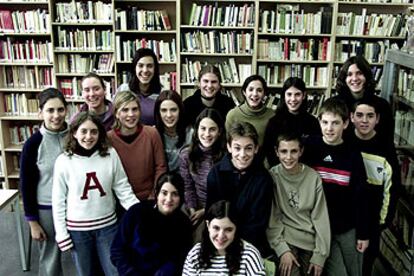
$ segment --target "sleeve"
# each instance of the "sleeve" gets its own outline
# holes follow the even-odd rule
[[[351,158],[352,162],[351,181],[353,186],[355,203],[356,203],[356,236],[357,240],[369,240],[369,233],[370,225],[366,222],[369,221],[368,200],[367,181],[367,177],[361,153],[359,152],[355,152]]]
[[[227,113],[227,115],[225,119],[225,128],[226,132],[228,132],[230,128],[235,121],[234,111],[236,110],[233,109],[231,110]]]
[[[134,205],[126,212],[124,216],[119,225],[118,230],[113,240],[110,251],[111,259],[112,263],[117,269],[120,275],[128,275],[132,276],[138,274],[133,264],[131,263],[129,253],[129,249],[132,243],[134,236],[138,235],[137,231],[133,231],[139,223],[137,219],[139,216],[138,212],[139,208],[139,205]]]
[[[258,276],[260,275],[265,276],[265,270],[263,260],[259,252],[253,245],[244,243],[245,250],[244,250],[246,266],[246,275],[251,276]]]
[[[282,256],[285,252],[290,251],[290,249],[287,243],[284,239],[284,234],[283,236],[284,228],[283,222],[282,215],[283,217],[281,210],[277,201],[277,197],[275,196],[273,198],[270,216],[269,217],[269,222],[268,227],[266,232],[267,236],[267,240],[269,241],[270,247],[274,250],[278,257]],[[274,187],[274,194],[276,195],[276,187]]]
[[[207,211],[212,204],[219,200],[220,200],[220,193],[219,188],[220,184],[219,175],[218,169],[216,164],[216,166],[213,166],[213,167],[208,174],[207,179],[207,196],[205,210]]]
[[[128,179],[118,155],[114,148],[111,148],[110,155],[112,159],[113,169],[114,174],[113,185],[112,189],[116,195],[120,202],[123,207],[127,210],[133,205],[139,202],[138,198],[137,198],[132,189],[131,185],[128,181]]]
[[[41,133],[36,133],[25,142],[21,155],[20,162],[20,170],[19,174],[20,180],[20,190],[22,194],[23,204],[25,215],[26,220],[31,221],[39,221],[37,194],[37,189],[38,183],[40,179],[39,170],[37,164],[38,153],[38,149],[42,139]]]
[[[384,167],[385,171],[384,169],[383,175],[384,173],[383,193],[383,197],[382,204],[380,212],[380,224],[384,224],[388,215],[391,205],[390,206],[392,196],[391,191],[391,190],[394,185],[392,177],[393,173],[393,171],[390,164],[385,160]]]
[[[190,173],[188,150],[188,147],[181,152],[179,156],[180,164],[179,168],[180,174],[184,180],[185,202],[187,208],[196,208],[197,206],[197,197],[196,195],[195,184]]]
[[[65,170],[68,166],[68,164],[64,164],[63,154],[61,154],[56,161],[54,168],[53,184],[52,193],[52,207],[53,219],[56,235],[56,241],[59,247],[63,252],[73,247],[72,241],[66,226],[66,220],[67,200],[68,188],[65,177]]]
[[[327,208],[326,200],[324,194],[321,178],[317,175],[316,179],[317,183],[316,184],[315,195],[316,195],[314,208],[311,213],[311,218],[315,231],[315,247],[313,251],[313,254],[309,262],[323,267],[326,259],[329,256],[330,248],[331,235],[330,228],[329,216]]]
[[[153,152],[155,164],[155,183],[158,179],[159,177],[160,176],[167,171],[167,165],[165,157],[164,149],[163,145],[162,140],[156,128],[152,128],[152,140],[151,138],[153,145]]]
[[[184,264],[182,276],[190,276],[199,275],[198,266],[198,261],[200,245],[201,244],[197,244],[191,249],[186,258]]]

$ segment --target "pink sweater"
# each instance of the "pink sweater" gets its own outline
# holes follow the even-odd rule
[[[164,154],[162,141],[155,127],[143,126],[142,132],[139,135],[131,144],[125,142],[112,130],[108,132],[108,136],[113,146],[118,153],[133,190],[139,200],[143,200],[154,197],[154,188],[155,182],[162,173],[166,172],[167,168]]]

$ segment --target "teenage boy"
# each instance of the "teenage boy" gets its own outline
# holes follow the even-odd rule
[[[331,234],[330,235],[329,217],[320,176],[315,170],[299,162],[303,152],[303,146],[300,136],[293,134],[280,134],[276,140],[275,151],[280,163],[269,170],[274,182],[274,197],[267,235],[268,240],[279,259],[279,269],[280,275],[293,275],[297,276],[309,274],[316,276],[321,276],[325,261],[329,255]]]
[[[305,146],[306,163],[315,169],[321,176],[329,214],[332,238],[331,243],[330,255],[325,264],[326,274],[335,276],[346,275],[358,276],[362,274],[362,254],[368,246],[368,222],[366,192],[366,175],[361,154],[350,143],[344,142],[342,135],[348,124],[348,110],[344,102],[338,99],[330,98],[323,103],[318,119],[322,130],[322,137],[311,137]]]
[[[237,227],[241,238],[251,243],[258,248],[263,257],[269,256],[271,252],[266,236],[266,231],[268,224],[270,214],[272,197],[272,189],[273,185],[271,176],[260,161],[256,157],[258,150],[258,135],[253,125],[246,122],[237,122],[229,128],[227,135],[227,148],[229,153],[211,169],[207,181],[207,195],[206,210],[215,202],[219,200],[227,200],[236,208],[238,219]]]
[[[393,218],[395,205],[400,181],[399,166],[393,142],[386,140],[384,135],[377,135],[375,128],[381,119],[376,102],[372,99],[362,99],[354,104],[351,114],[351,120],[354,125],[354,131],[350,137],[350,141],[357,149],[361,151],[366,170],[367,178],[368,201],[370,224],[370,246],[364,254],[363,271],[365,275],[371,275],[374,262],[379,253],[379,244],[381,229],[383,229],[385,224],[390,225]]]

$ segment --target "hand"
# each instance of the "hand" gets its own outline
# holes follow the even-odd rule
[[[200,219],[204,216],[205,210],[203,207],[202,209],[200,209],[196,211],[193,210],[195,209],[190,209],[190,220],[191,220],[193,225],[196,225]]]
[[[359,253],[364,253],[364,251],[368,248],[369,244],[369,240],[357,240],[357,243],[356,247],[357,251],[361,252]]]
[[[286,251],[280,258],[280,263],[279,267],[280,275],[283,276],[290,276],[292,268],[294,264],[298,267],[300,267],[300,265],[296,258],[291,252],[292,251]]]
[[[311,263],[309,266],[309,268],[307,272],[307,274],[312,274],[312,269],[313,271],[313,276],[320,276],[322,274],[323,268],[323,267],[316,264]]]
[[[39,241],[43,241],[47,240],[47,236],[43,229],[39,223],[38,221],[30,221],[29,224],[31,232],[31,235],[33,239]]]

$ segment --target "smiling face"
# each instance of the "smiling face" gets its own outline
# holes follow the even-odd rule
[[[231,144],[227,143],[227,148],[232,157],[231,160],[232,163],[237,170],[242,171],[248,168],[252,164],[254,157],[258,151],[258,146],[254,144],[254,141],[249,137],[243,137],[237,136],[232,139]]]
[[[379,120],[379,115],[375,111],[374,107],[365,104],[361,104],[356,107],[355,112],[351,112],[351,120],[355,127],[356,134],[360,139],[366,140],[372,138],[376,133],[374,128],[378,124]]]
[[[206,73],[201,76],[200,81],[200,89],[202,97],[208,99],[213,99],[220,90],[221,86],[220,85],[219,79],[215,74],[211,73]]]
[[[180,113],[178,105],[173,101],[171,100],[165,100],[161,103],[159,113],[160,111],[160,116],[165,128],[170,129],[175,128],[178,122]]]
[[[264,100],[265,96],[265,92],[261,81],[257,80],[252,80],[248,85],[245,91],[243,91],[247,104],[253,109],[260,109],[263,105]]]
[[[285,91],[285,102],[289,112],[293,114],[297,114],[306,96],[306,94],[302,91],[293,86],[292,86]]]
[[[103,113],[105,110],[105,91],[99,79],[98,79],[94,77],[89,77],[91,78],[87,78],[82,81],[82,95],[85,101],[85,102],[88,106],[89,110],[95,111],[98,115]]]
[[[86,120],[86,121],[82,123],[73,135],[76,140],[81,147],[87,150],[91,149],[95,146],[98,141],[99,135],[99,131],[97,125],[95,124],[90,120]]]
[[[216,141],[219,138],[220,134],[220,130],[217,124],[211,119],[206,117],[201,120],[197,131],[198,138],[200,142],[201,145],[205,148],[210,148]]]
[[[278,146],[276,150],[276,153],[283,167],[288,173],[293,174],[297,173],[298,172],[300,168],[299,161],[300,157],[302,156],[303,150],[300,146],[300,145],[299,141],[295,140],[289,141],[284,140],[280,141]]]
[[[48,100],[40,111],[40,116],[43,120],[44,121],[44,125],[48,130],[56,132],[62,129],[65,122],[65,118],[67,109],[66,108],[63,103],[59,98],[52,98]]]
[[[361,98],[363,96],[364,88],[366,81],[366,79],[362,71],[358,68],[356,64],[353,64],[349,66],[346,78],[346,83],[351,92],[353,96],[357,98]]]
[[[216,249],[219,255],[226,255],[226,248],[233,242],[235,235],[236,229],[236,225],[227,217],[219,219],[215,218],[210,221],[207,221],[207,226],[210,240]]]
[[[335,114],[331,112],[324,112],[319,120],[319,121],[321,128],[324,142],[329,145],[337,145],[342,143],[343,142],[342,135],[347,126],[349,121],[347,120],[344,122],[342,118],[337,114]]]
[[[121,133],[125,135],[135,133],[140,117],[140,112],[138,104],[136,101],[131,101],[126,103],[120,108],[116,114],[117,119],[121,125]]]
[[[180,197],[178,192],[174,185],[168,182],[165,182],[162,186],[160,191],[157,197],[157,207],[159,211],[160,212],[165,215],[168,215],[174,212],[178,207],[180,203]]]
[[[141,86],[148,87],[154,75],[155,69],[155,63],[153,57],[149,56],[145,56],[141,58],[140,58],[137,63],[135,69],[137,78],[138,78],[140,85]]]

